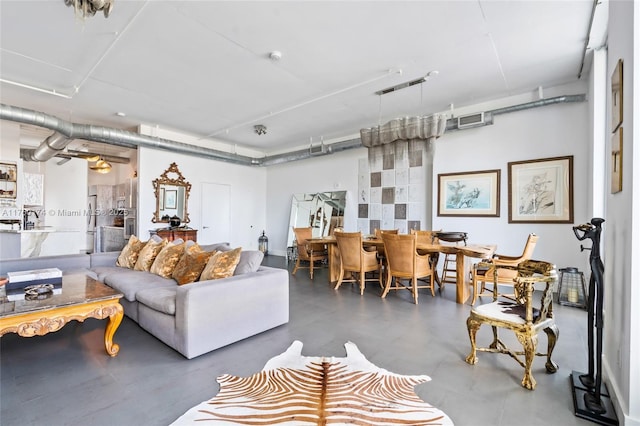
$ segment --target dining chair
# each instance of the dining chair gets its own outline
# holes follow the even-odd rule
[[[441,231],[425,230],[419,230],[411,229],[410,233],[417,235],[417,244],[432,244],[436,245],[440,243],[437,234]],[[436,251],[437,252],[430,252],[431,256],[430,260],[434,273],[434,279],[438,286],[441,291],[444,284],[441,281],[441,279],[437,271],[437,265],[439,261],[440,253]],[[427,252],[422,252],[418,248],[418,252],[422,254]]]
[[[430,288],[432,296],[435,296],[434,287],[434,270],[431,262],[431,258],[430,254],[421,254],[417,252],[417,234],[389,234],[383,233],[381,236],[383,240],[387,261],[388,269],[386,273],[386,284],[382,296],[384,299],[390,290],[396,290],[407,289],[412,293],[414,304],[418,304],[418,289],[425,288]],[[429,277],[426,285],[418,285],[418,278]],[[411,280],[411,285],[409,286],[402,284],[401,280]],[[392,280],[394,284],[392,287]]]
[[[380,264],[378,260],[376,251],[367,251],[363,248],[361,232],[342,232],[336,231],[334,234],[340,254],[341,265],[338,280],[335,289],[337,290],[343,282],[359,282],[360,294],[363,295],[365,287],[366,281],[377,281],[381,288],[383,287],[382,282],[382,277]],[[367,272],[378,272],[377,278],[366,278]],[[345,279],[345,273],[351,273],[352,277]]]
[[[293,229],[295,236],[298,255],[292,275],[295,275],[298,270],[308,268],[310,275],[310,279],[313,280],[314,270],[316,262],[322,262],[326,264],[328,260],[328,252],[324,244],[320,243],[312,243],[308,241],[312,238],[312,227],[302,228],[293,228]],[[301,262],[306,262],[310,266],[305,266],[301,265]]]
[[[493,297],[493,290],[486,287],[486,281],[493,282],[493,278],[494,266],[498,266],[498,274],[497,281],[499,285],[513,287],[513,279],[517,276],[517,271],[507,268],[500,268],[503,266],[516,266],[525,260],[531,259],[536,245],[539,238],[536,234],[532,233],[528,235],[522,254],[518,256],[510,256],[498,254],[494,254],[493,258],[474,265],[472,269],[472,282],[473,292],[471,305],[474,305],[479,297]],[[508,297],[509,294],[502,294]]]
[[[506,354],[515,359],[525,370],[521,385],[527,389],[534,390],[537,385],[532,373],[532,364],[535,356],[547,356],[545,366],[548,373],[555,373],[558,369],[558,365],[550,359],[560,331],[554,321],[552,307],[553,289],[557,276],[555,265],[543,261],[525,260],[516,265],[498,265],[490,264],[482,265],[492,268],[494,277],[493,302],[472,307],[467,323],[467,327],[472,351],[466,358],[466,362],[472,365],[477,364],[477,351]],[[498,292],[498,275],[501,270],[508,270],[514,273],[514,299],[502,299]],[[498,328],[509,329],[516,334],[517,340],[522,346],[522,350],[511,350],[498,336]],[[477,331],[485,323],[492,327],[493,339],[488,347],[478,347],[476,340]],[[537,353],[538,334],[543,330],[547,336],[547,352]],[[545,287],[540,296],[534,289],[535,283],[544,283]]]

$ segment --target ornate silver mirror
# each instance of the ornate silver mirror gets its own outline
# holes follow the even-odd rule
[[[191,185],[184,177],[175,162],[157,178],[152,181],[154,189],[156,201],[156,207],[152,222],[157,223],[169,223],[174,216],[179,218],[181,223],[186,223],[190,222],[188,210],[188,201]]]

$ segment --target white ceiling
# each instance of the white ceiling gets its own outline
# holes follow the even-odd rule
[[[82,20],[61,0],[34,1],[0,0],[0,78],[66,95],[68,99],[2,82],[0,86],[0,103],[41,111],[72,122],[131,129],[142,123],[218,140],[270,154],[316,143],[357,135],[361,127],[371,127],[396,117],[429,114],[502,97],[578,80],[594,2],[590,0],[557,1],[319,1],[315,2],[169,1],[116,0],[109,19],[100,14]],[[431,70],[439,73],[426,82],[380,97],[373,92],[426,75]],[[267,135],[257,135],[252,127],[258,123],[267,126]],[[282,51],[282,60],[270,60],[270,51]]]

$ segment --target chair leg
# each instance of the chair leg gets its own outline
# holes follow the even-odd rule
[[[521,383],[523,387],[529,390],[534,390],[536,386],[536,382],[531,372],[532,363],[535,356],[537,345],[537,341],[538,339],[537,334],[521,333],[516,333],[517,338],[524,348],[525,362],[525,372]]]
[[[297,260],[296,258],[296,262],[293,272],[292,270],[292,275],[295,275],[300,266],[300,257],[298,256]]]
[[[312,257],[309,263],[310,263],[310,279],[313,280],[314,263],[313,259]]]
[[[435,281],[434,274],[435,276],[435,271],[431,273],[430,280],[430,285],[432,296],[433,297],[435,297],[435,293],[434,288]]]
[[[412,279],[412,291],[414,302],[414,304],[418,304],[418,295],[417,282],[417,278],[414,276]]]
[[[388,293],[390,290],[392,278],[391,274],[387,273],[386,276],[386,282],[384,290],[382,294],[381,298],[385,298]]]
[[[344,271],[341,267],[340,270],[336,286],[335,285],[334,290],[337,290],[340,286],[342,283],[344,276]]]
[[[492,326],[493,341],[492,342],[489,346],[489,348],[493,349],[497,349],[499,346],[500,342],[498,336],[498,331],[496,326]]]
[[[551,358],[556,343],[559,336],[559,331],[558,327],[553,323],[550,327],[543,329],[547,335],[548,342],[547,355],[547,360],[545,364],[546,369],[548,373],[556,373],[559,367]]]
[[[478,360],[477,356],[476,335],[481,325],[481,323],[475,320],[471,316],[467,320],[467,327],[471,345],[471,352],[467,357],[465,361],[469,364],[474,365],[476,364]]]
[[[360,294],[362,296],[364,292],[365,286],[366,274],[362,269],[359,274],[359,278]]]
[[[476,278],[475,273],[472,273],[472,288],[473,293],[471,302],[471,306],[475,305],[475,304],[477,300],[478,292],[478,287],[477,289],[478,283],[478,282]]]

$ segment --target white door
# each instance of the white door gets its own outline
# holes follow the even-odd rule
[[[230,201],[230,185],[210,183],[202,183],[202,209],[201,213],[202,223],[202,229],[199,230],[197,239],[199,244],[203,245],[221,242],[228,242],[234,244],[231,240]]]

